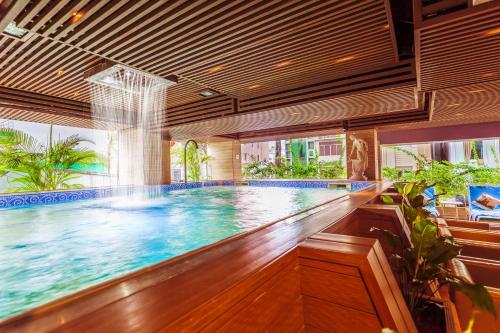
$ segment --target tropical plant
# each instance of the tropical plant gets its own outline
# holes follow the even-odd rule
[[[481,284],[473,284],[464,278],[456,275],[447,267],[447,263],[459,255],[461,248],[451,236],[443,236],[438,234],[438,228],[435,222],[429,219],[429,213],[425,208],[424,190],[432,186],[423,181],[418,182],[396,183],[395,187],[402,198],[400,207],[404,213],[405,219],[411,228],[410,239],[410,245],[405,247],[398,236],[387,230],[372,228],[372,231],[382,232],[388,242],[393,248],[395,252],[390,258],[393,270],[396,272],[403,295],[412,314],[417,317],[428,304],[430,298],[443,286],[451,285],[470,299],[474,305],[491,313],[496,319],[496,312],[491,298],[487,290]],[[393,204],[392,196],[382,196],[384,203]],[[433,281],[437,286],[436,290],[430,291]],[[431,199],[436,200],[437,196]]]
[[[345,177],[345,168],[341,161],[327,162],[318,162],[317,159],[311,159],[307,164],[300,161],[293,163],[288,163],[281,157],[279,165],[271,162],[263,161],[258,161],[252,157],[252,161],[243,167],[243,175],[248,178],[256,179],[275,178],[296,178],[315,179],[320,178],[327,179],[340,178]]]
[[[406,221],[412,221],[415,223],[421,220],[428,218],[429,214],[429,211],[426,206],[430,201],[436,202],[441,194],[435,194],[433,198],[426,198],[424,195],[424,191],[429,188],[434,187],[435,184],[430,185],[425,182],[427,181],[417,181],[419,182],[394,183],[394,187],[401,197],[401,202],[399,205]],[[385,195],[381,195],[382,201],[386,204],[393,204],[394,201],[392,196]]]
[[[449,196],[463,195],[467,193],[467,184],[500,184],[500,168],[492,168],[478,164],[460,163],[454,164],[446,160],[442,161],[429,160],[422,156],[418,156],[412,152],[403,148],[395,146],[391,146],[390,148],[404,153],[413,158],[417,167],[417,171],[409,170],[401,170],[394,168],[383,168],[382,173],[384,179],[388,179],[394,181],[419,181],[423,180],[429,183],[434,183],[437,190],[444,195]]]
[[[207,152],[207,144],[200,143],[197,150],[196,145],[192,144],[188,145],[186,153],[187,167],[187,179],[191,181],[200,181],[202,173],[202,166],[206,164],[211,158]],[[172,160],[179,166],[183,168],[184,166],[184,147],[179,146],[171,149]]]
[[[326,162],[320,162],[319,164],[319,168],[320,178],[329,179],[340,178],[344,178],[346,175],[344,166],[342,160],[338,160],[340,161]]]
[[[0,139],[0,169],[1,175],[9,177],[9,183],[17,185],[9,190],[13,192],[38,191],[45,191],[84,187],[80,184],[73,184],[70,182],[79,178],[79,172],[71,169],[77,166],[89,167],[94,163],[104,163],[103,158],[95,151],[79,146],[83,142],[92,142],[77,135],[73,135],[65,139],[59,140],[54,142],[52,136],[52,127],[51,125],[47,144],[42,144],[28,134],[14,129],[7,128],[1,129],[2,135]]]

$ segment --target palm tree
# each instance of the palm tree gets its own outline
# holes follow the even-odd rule
[[[77,135],[73,135],[65,139],[53,142],[51,125],[48,143],[44,145],[28,134],[11,128],[0,129],[0,176],[14,176],[8,181],[18,186],[8,190],[14,192],[32,192],[76,188],[83,188],[82,184],[70,184],[69,181],[79,178],[78,171],[71,169],[76,166],[87,167],[96,162],[102,163],[104,159],[95,151],[78,146],[83,142],[92,142]]]

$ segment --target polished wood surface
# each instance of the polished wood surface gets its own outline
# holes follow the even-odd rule
[[[480,230],[476,229],[448,226],[448,228],[453,236],[457,238],[475,240],[488,242],[499,243],[500,245],[500,232],[496,231]]]
[[[500,261],[488,260],[460,256],[461,257],[453,262],[451,267],[454,273],[465,277],[471,281],[484,285],[488,290],[493,300],[494,305],[498,313],[500,310]],[[489,333],[500,332],[500,319],[494,319],[492,315],[483,311],[476,314],[473,332],[482,333]],[[466,327],[474,309],[470,300],[458,291],[453,290],[452,298],[456,305],[457,311],[462,327]]]
[[[357,210],[336,223],[323,230],[324,233],[350,235],[378,239],[386,256],[389,257],[394,251],[383,235],[378,232],[371,232],[370,229],[374,227],[390,231],[399,236],[404,244],[409,244],[410,234],[410,230],[405,222],[402,214],[398,206],[394,205],[372,204],[371,203],[362,205]]]
[[[352,266],[359,270],[359,277],[335,272],[327,269],[307,266],[301,266],[302,274],[307,274],[315,270],[316,285],[311,288],[310,283],[302,284],[302,292],[308,297],[304,297],[304,315],[306,324],[323,330],[335,332],[378,332],[381,327],[389,327],[400,332],[417,332],[388,262],[377,239],[331,234],[319,233],[302,243],[299,247],[299,257],[322,262],[331,264]],[[346,282],[344,286],[353,299],[348,299],[336,296],[332,287]],[[365,288],[350,289],[350,285],[355,282],[365,284]],[[371,302],[371,307],[364,302],[368,298]],[[347,279],[352,282],[346,284]]]
[[[483,230],[495,230],[495,222],[490,223],[488,222],[479,222],[464,220],[458,220],[446,218],[446,222],[448,226],[466,228],[476,229]],[[500,224],[498,227],[500,228]]]

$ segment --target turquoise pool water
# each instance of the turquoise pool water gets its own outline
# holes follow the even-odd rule
[[[139,201],[121,198],[112,198],[10,209],[0,209],[0,319],[85,288],[173,257],[268,223],[342,195],[347,192],[336,190],[300,188],[222,186],[163,192],[160,197]]]

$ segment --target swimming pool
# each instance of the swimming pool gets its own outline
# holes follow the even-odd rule
[[[139,201],[114,197],[66,202],[57,204],[24,206],[0,210],[0,319],[99,283],[199,248],[229,237],[255,228],[344,195],[347,191],[321,188],[269,187],[272,183],[261,186],[214,186],[161,192],[161,196]]]

